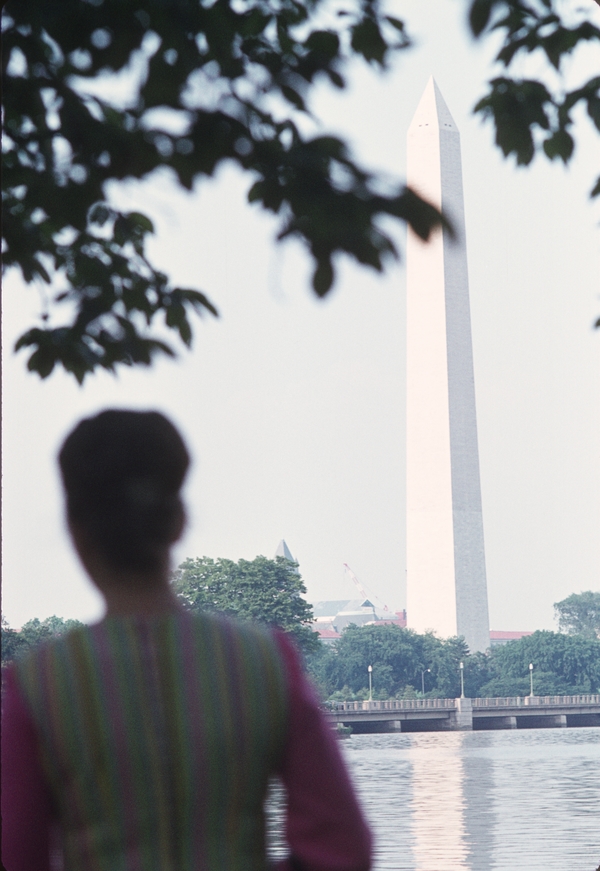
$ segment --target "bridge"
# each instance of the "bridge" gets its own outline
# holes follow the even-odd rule
[[[335,723],[350,727],[357,733],[387,732],[400,731],[405,732],[459,730],[482,730],[600,726],[600,694],[585,694],[572,696],[535,696],[500,698],[416,699],[328,703],[327,708],[328,717]]]

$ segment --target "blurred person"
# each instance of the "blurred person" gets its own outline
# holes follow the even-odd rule
[[[265,847],[264,804],[270,777],[279,776],[287,793],[285,834],[291,855],[276,865],[277,871],[369,871],[370,835],[356,800],[334,736],[301,669],[296,652],[283,633],[206,614],[196,616],[184,610],[170,588],[170,549],[184,531],[185,513],[180,493],[190,461],[186,446],[174,426],[161,413],[108,410],[80,422],[63,443],[59,456],[69,531],[82,565],[106,601],[106,615],[99,623],[77,629],[46,644],[10,666],[6,676],[2,731],[2,858],[6,871],[50,871],[56,841],[65,871],[262,871],[269,867]]]

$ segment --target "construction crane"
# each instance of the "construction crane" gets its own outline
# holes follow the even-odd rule
[[[344,568],[346,572],[363,597],[367,599],[375,598],[382,607],[383,611],[389,613],[389,609],[387,605],[380,600],[377,596],[373,596],[369,595],[360,582],[354,573],[350,568],[348,564],[343,563]]]

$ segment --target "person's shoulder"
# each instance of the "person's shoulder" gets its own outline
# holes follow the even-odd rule
[[[198,629],[207,628],[211,628],[220,631],[256,637],[273,637],[275,630],[266,624],[240,618],[223,613],[206,611],[194,612],[188,611],[184,613],[184,620],[190,620]]]
[[[221,638],[262,647],[271,647],[274,651],[279,649],[278,637],[281,633],[266,624],[237,618],[224,614],[212,612],[187,612],[184,621],[189,621],[196,631],[204,634],[208,633]]]
[[[82,624],[62,633],[43,640],[17,657],[12,664],[16,673],[34,670],[47,660],[62,654],[89,635],[92,627]]]

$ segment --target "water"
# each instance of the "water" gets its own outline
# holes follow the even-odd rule
[[[564,729],[485,732],[354,735],[340,744],[375,836],[375,871],[600,871],[600,728]]]

